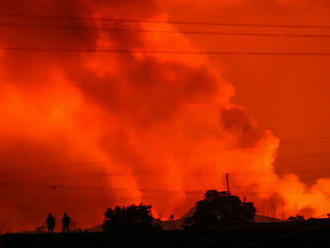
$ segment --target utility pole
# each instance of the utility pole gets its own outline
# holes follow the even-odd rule
[[[229,173],[226,173],[225,175],[226,183],[227,192],[230,196],[230,192],[229,177]]]

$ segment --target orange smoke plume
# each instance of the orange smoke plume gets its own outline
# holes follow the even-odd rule
[[[223,78],[218,68],[214,67],[205,55],[141,54],[133,50],[181,50],[198,51],[190,41],[178,31],[175,35],[167,36],[157,33],[112,31],[104,27],[127,29],[150,28],[150,24],[97,21],[101,18],[139,17],[146,20],[167,19],[166,14],[156,0],[114,1],[69,1],[36,1],[18,0],[1,2],[0,9],[9,13],[43,13],[47,16],[84,16],[98,20],[56,19],[41,19],[48,25],[76,26],[81,25],[97,27],[90,29],[1,28],[0,47],[33,47],[51,49],[130,50],[131,52],[108,54],[104,53],[37,51],[1,51],[0,56],[0,134],[1,138],[0,149],[0,194],[0,225],[2,230],[31,228],[43,222],[49,211],[59,217],[64,211],[70,213],[79,226],[83,227],[101,223],[105,209],[110,206],[144,202],[153,205],[153,212],[157,217],[166,218],[172,213],[178,216],[183,215],[209,189],[224,189],[223,173],[230,173],[232,192],[253,201],[260,213],[280,217],[283,211],[285,216],[300,213],[310,216],[325,213],[328,205],[329,179],[322,179],[309,190],[292,174],[280,179],[275,172],[273,165],[279,141],[270,131],[262,130],[243,108],[231,102],[234,92],[233,86]],[[41,23],[39,18],[7,17],[8,22]],[[162,24],[162,28],[176,32],[176,27],[170,24]]]

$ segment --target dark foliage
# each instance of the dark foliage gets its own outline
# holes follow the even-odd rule
[[[196,210],[192,217],[187,218],[184,223],[186,228],[199,228],[204,229],[213,228],[220,225],[237,224],[244,224],[253,223],[256,210],[253,203],[245,203],[240,200],[238,196],[231,195],[227,192],[219,192],[215,190],[210,190],[205,193],[205,198],[197,203],[195,208]]]
[[[304,217],[302,216],[298,216],[294,217],[292,216],[287,219],[287,223],[297,224],[298,223],[304,223],[306,221]]]
[[[118,207],[118,206],[113,209],[109,207],[105,213],[106,220],[104,221],[103,228],[104,232],[119,231],[123,231],[136,230],[141,231],[152,230],[156,230],[161,229],[159,225],[155,223],[155,219],[152,217],[151,210],[151,206],[141,204],[139,205],[133,205],[126,207]]]

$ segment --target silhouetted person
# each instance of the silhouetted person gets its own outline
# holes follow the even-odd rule
[[[49,233],[53,233],[54,231],[55,223],[55,219],[50,212],[46,220],[46,221],[48,232]]]
[[[62,231],[64,232],[68,232],[70,231],[70,227],[71,219],[65,212],[62,220],[63,227]]]
[[[173,230],[177,229],[175,227],[174,216],[175,215],[171,214],[169,219],[170,219],[171,224],[172,223]]]

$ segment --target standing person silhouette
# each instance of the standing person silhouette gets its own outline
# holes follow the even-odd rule
[[[62,233],[68,232],[70,231],[70,227],[71,219],[66,213],[64,213],[62,221],[63,227],[62,231],[64,232]]]
[[[48,229],[48,233],[54,233],[55,222],[55,218],[53,217],[51,213],[50,212],[46,220],[47,228]]]

